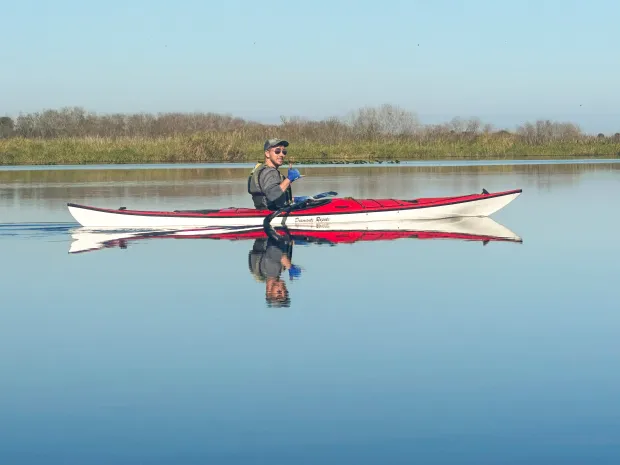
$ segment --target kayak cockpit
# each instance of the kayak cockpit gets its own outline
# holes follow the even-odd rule
[[[174,210],[174,213],[181,213],[200,214],[209,214],[218,212],[221,210],[215,209],[196,209],[194,210]]]

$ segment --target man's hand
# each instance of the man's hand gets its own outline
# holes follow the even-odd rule
[[[300,178],[302,176],[297,169],[292,168],[292,163],[293,162],[289,163],[289,167],[288,171],[287,178],[282,181],[280,185],[281,191],[285,192],[288,188],[295,180]]]
[[[287,177],[291,183],[295,181],[297,179],[301,177],[301,175],[298,170],[293,168],[289,168],[288,172]]]
[[[288,177],[287,175],[288,180],[292,183],[293,182],[297,179],[301,177],[302,177],[298,170],[293,168],[293,165],[292,160],[289,164],[288,173]]]

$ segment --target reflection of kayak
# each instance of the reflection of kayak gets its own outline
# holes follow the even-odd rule
[[[362,241],[385,241],[408,238],[425,239],[446,239],[487,242],[500,241],[521,243],[522,239],[512,231],[488,217],[457,217],[434,220],[421,220],[351,223],[335,227],[331,225],[321,228],[286,230],[280,227],[274,230],[284,238],[307,243],[328,244],[349,244]],[[214,227],[209,228],[175,229],[163,229],[144,231],[121,231],[117,232],[97,231],[90,228],[79,228],[73,232],[70,253],[77,253],[105,248],[126,247],[129,242],[156,238],[189,239],[250,240],[268,237],[263,228],[241,227]]]
[[[502,192],[474,194],[460,196],[433,198],[421,198],[410,200],[333,198],[324,200],[319,204],[298,209],[274,219],[271,224],[276,226],[284,221],[289,229],[305,229],[319,227],[325,224],[377,221],[386,221],[488,216],[502,208],[521,194],[521,189]],[[150,228],[173,227],[177,228],[223,226],[262,226],[263,219],[272,212],[248,208],[231,208],[203,210],[147,211],[120,209],[109,209],[68,203],[68,209],[73,216],[83,227],[106,228]]]

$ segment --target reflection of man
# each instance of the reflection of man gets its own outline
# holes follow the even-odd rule
[[[257,280],[266,283],[266,302],[269,307],[290,307],[290,299],[288,290],[285,281],[280,278],[283,271],[288,270],[290,279],[298,278],[301,274],[301,270],[298,266],[291,263],[292,249],[292,245],[287,242],[277,242],[271,239],[263,238],[255,240],[253,247],[249,254],[249,267],[251,272]]]

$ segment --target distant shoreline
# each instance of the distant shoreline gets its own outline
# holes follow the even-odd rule
[[[362,108],[346,119],[332,118],[318,121],[284,117],[280,125],[266,125],[218,114],[129,114],[97,115],[78,108],[67,108],[23,115],[13,120],[7,117],[0,117],[0,166],[36,165],[148,164],[157,163],[254,163],[264,159],[262,147],[265,139],[275,137],[290,141],[287,159],[296,164],[369,164],[421,160],[473,160],[547,158],[620,158],[620,133],[587,135],[572,123],[541,120],[519,126],[513,131],[497,129],[474,118],[466,120],[456,118],[444,124],[422,125],[415,115],[390,105],[376,108]]]
[[[386,164],[407,161],[458,160],[514,160],[568,158],[607,158],[612,159],[620,157],[620,140],[595,137],[573,141],[553,141],[536,144],[524,143],[512,136],[475,137],[470,140],[440,140],[422,141],[404,140],[400,141],[388,140],[380,142],[350,141],[327,145],[308,141],[295,142],[291,139],[287,159],[295,164]],[[61,165],[195,163],[256,163],[263,158],[263,151],[256,148],[260,141],[245,141],[232,152],[223,147],[221,142],[216,143],[199,135],[191,137],[147,138],[71,138],[37,139],[14,138],[0,139],[0,165],[8,166],[25,165]]]

